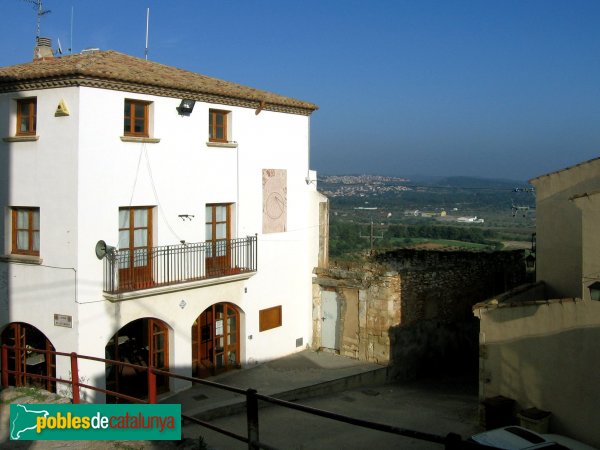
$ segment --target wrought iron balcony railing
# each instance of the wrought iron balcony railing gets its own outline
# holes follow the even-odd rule
[[[257,236],[243,238],[147,248],[125,249],[116,249],[109,252],[104,260],[103,289],[105,293],[116,294],[178,284],[257,271]]]

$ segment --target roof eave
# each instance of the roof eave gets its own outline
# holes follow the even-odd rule
[[[98,88],[175,98],[187,98],[202,102],[235,106],[278,112],[306,115],[311,115],[313,111],[319,110],[318,106],[310,103],[300,102],[296,105],[291,102],[290,103],[267,101],[247,97],[224,95],[202,90],[188,90],[147,83],[139,83],[79,74],[59,75],[45,77],[37,77],[16,79],[9,77],[0,77],[0,93],[68,87],[87,87]]]

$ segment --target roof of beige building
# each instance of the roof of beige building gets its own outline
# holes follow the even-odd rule
[[[317,105],[288,97],[222,80],[120,53],[115,51],[93,51],[61,57],[38,59],[31,62],[0,68],[0,92],[5,92],[71,86],[85,86],[179,98],[188,98],[204,102],[307,115],[318,109]]]
[[[571,166],[555,171],[538,176],[529,180],[530,183],[541,179],[545,177],[553,176],[554,175],[568,171],[588,165],[594,163],[600,162],[600,156],[595,158],[581,162]]]

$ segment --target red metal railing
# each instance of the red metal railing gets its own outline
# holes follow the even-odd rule
[[[156,376],[160,375],[201,384],[236,393],[245,396],[247,415],[247,436],[242,436],[191,416],[181,414],[184,419],[248,444],[248,449],[256,449],[277,450],[277,449],[259,441],[259,429],[258,400],[314,415],[346,423],[352,425],[443,445],[448,450],[497,450],[496,448],[482,445],[474,442],[462,440],[460,436],[454,433],[450,433],[446,436],[436,435],[355,418],[298,404],[259,394],[253,389],[241,389],[206,380],[175,374],[145,366],[101,358],[79,355],[74,352],[68,353],[37,349],[13,347],[1,345],[1,380],[3,389],[9,386],[9,375],[14,375],[16,380],[31,378],[36,378],[72,385],[72,399],[74,404],[80,403],[80,387],[100,392],[135,403],[144,403],[155,404],[157,400]],[[147,400],[137,398],[116,392],[81,383],[79,380],[78,359],[94,361],[141,370],[147,371],[148,381],[148,396]],[[8,369],[9,354],[11,350],[16,354],[21,351],[49,354],[57,356],[69,357],[71,366],[71,380],[58,379],[49,375],[21,373],[17,365],[16,370]]]
[[[3,387],[9,387],[9,376],[13,374],[17,386],[27,383],[27,379],[37,379],[70,385],[72,389],[72,400],[74,404],[80,404],[80,389],[84,388],[99,392],[135,403],[156,403],[157,392],[156,389],[156,374],[155,369],[125,362],[89,356],[79,355],[74,352],[69,353],[29,348],[24,349],[17,346],[13,347],[1,345],[1,378]],[[101,363],[147,371],[148,377],[148,400],[144,400],[113,391],[100,388],[83,383],[79,380],[79,359],[101,362]],[[21,364],[15,364],[15,369],[9,369],[9,351],[12,351],[15,355],[22,352],[41,353],[48,355],[61,356],[70,358],[71,378],[70,380],[54,377],[48,374],[39,374],[28,372],[21,370]],[[21,380],[26,380],[23,384]]]

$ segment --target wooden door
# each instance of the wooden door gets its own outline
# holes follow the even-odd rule
[[[151,253],[152,247],[152,209],[148,207],[138,207],[134,208],[119,208],[119,289],[139,289],[151,287],[153,283],[151,264],[152,257]]]
[[[151,367],[165,371],[169,371],[168,333],[168,330],[165,324],[161,321],[148,318],[149,354],[150,359],[149,364]],[[164,392],[168,391],[168,382],[169,380],[167,376],[157,375],[156,379],[157,383],[157,392]]]
[[[233,305],[226,303],[218,303],[206,309],[196,321],[192,329],[193,338],[198,342],[197,346],[192,345],[194,354],[192,358],[196,363],[194,370],[194,377],[204,377],[234,368],[238,368],[240,360],[239,353],[239,312]]]
[[[213,309],[211,306],[201,314],[194,323],[192,330],[193,347],[192,349],[193,353],[192,357],[193,363],[193,376],[201,378],[208,377],[214,373],[214,367],[213,327]],[[194,346],[194,340],[198,344]]]
[[[17,386],[29,385],[34,385],[52,392],[56,392],[56,385],[54,381],[44,379],[37,377],[27,376],[30,374],[55,377],[56,361],[55,355],[51,354],[54,350],[53,346],[44,334],[31,325],[20,323],[10,323],[3,332],[0,340],[2,343],[11,347],[18,347],[14,351],[9,349],[8,358],[8,369],[18,372],[9,376],[9,384]],[[45,353],[31,351],[30,349],[45,350]]]
[[[19,323],[10,323],[2,334],[2,344],[12,347],[17,347],[14,351],[9,349],[8,356],[8,369],[19,373],[9,376],[9,384],[15,386],[21,386],[25,384],[27,367],[26,364],[26,328]]]
[[[226,324],[224,338],[225,336],[225,348],[224,350],[225,364],[226,370],[239,367],[239,312],[232,306],[226,303],[225,308],[225,318]]]
[[[207,245],[206,266],[207,276],[217,276],[227,274],[231,266],[230,244],[231,234],[231,204],[210,204],[206,206],[206,224],[205,228]]]

